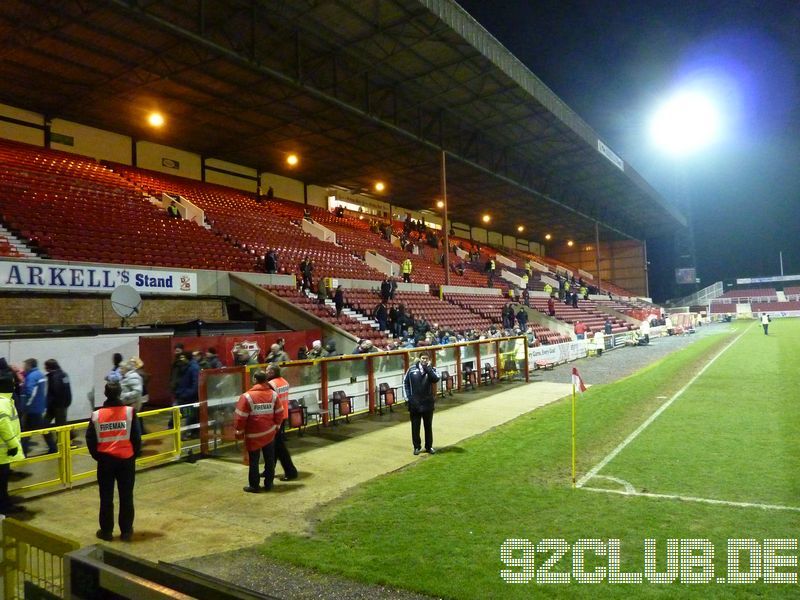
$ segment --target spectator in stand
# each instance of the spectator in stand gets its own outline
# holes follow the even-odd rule
[[[215,347],[209,347],[206,351],[205,356],[206,368],[213,369],[218,369],[224,366],[218,356]]]
[[[555,309],[555,295],[551,294],[547,302],[548,311],[548,315],[551,317],[555,317],[556,314]]]
[[[314,267],[313,262],[307,255],[299,264],[299,268],[302,279],[302,283],[301,284],[302,288],[311,290],[312,286],[312,279]]]
[[[574,327],[574,331],[576,335],[576,339],[581,340],[585,339],[587,330],[586,324],[579,320],[576,320]]]
[[[572,295],[572,307],[574,308],[578,308],[578,293],[576,290]]]
[[[303,212],[304,214],[303,215],[304,219],[309,221],[313,223],[313,219],[311,215],[310,210],[306,207],[305,207]]]
[[[604,331],[605,335],[611,335],[612,333],[613,324],[610,318],[611,317],[607,317],[605,322],[604,325]]]
[[[49,426],[52,422],[56,426],[67,425],[67,410],[71,403],[72,397],[69,377],[60,367],[59,363],[54,359],[47,359],[44,364],[47,382],[47,400],[43,426]],[[52,432],[45,435],[49,447],[56,447]]]
[[[358,344],[354,350],[352,354],[362,354],[378,352],[378,349],[374,347],[373,343],[367,339],[362,339]]]
[[[23,431],[28,431],[40,429],[44,426],[44,417],[47,405],[46,378],[38,368],[38,362],[33,358],[29,358],[24,363],[24,370],[25,376],[23,405],[24,409],[23,422]],[[48,447],[50,453],[57,453],[57,448],[55,442],[45,436]],[[23,451],[27,455],[31,437],[27,437],[22,440]]]
[[[530,307],[530,295],[529,291],[526,287],[523,291],[522,296],[522,300],[526,307]]]
[[[324,277],[320,277],[318,284],[317,291],[317,300],[320,305],[324,305],[326,300],[328,299],[328,290],[326,282]]]
[[[580,297],[584,300],[588,300],[588,290],[585,286],[581,285],[579,289]]]
[[[308,351],[307,358],[310,359],[314,359],[321,358],[323,355],[322,341],[318,340],[314,340],[312,343],[312,347],[310,351]]]
[[[536,343],[536,338],[535,333],[531,325],[528,325],[525,330],[525,334],[527,338],[528,344],[529,347],[533,347]]]
[[[266,195],[267,200],[273,200],[274,198],[274,190],[272,186],[269,186]]]
[[[342,286],[338,285],[336,290],[334,294],[334,303],[336,312],[336,316],[339,317],[343,309],[344,303],[344,299]]]
[[[180,215],[178,207],[175,201],[173,199],[168,206],[166,210],[167,210],[167,216],[170,218],[180,218]]]
[[[110,383],[119,383],[122,377],[120,366],[122,362],[123,358],[122,354],[118,353],[114,353],[112,357],[112,368],[109,372],[105,377],[105,380]]]
[[[394,300],[397,290],[397,281],[395,277],[390,277],[389,281],[390,283],[390,294],[389,296],[390,300]]]
[[[335,340],[328,340],[324,345],[323,357],[332,357],[341,355],[337,351]]]
[[[380,285],[380,293],[382,302],[387,303],[389,302],[391,295],[391,285],[386,275]]]
[[[278,271],[278,258],[276,253],[274,249],[270,248],[265,255],[264,259],[265,269],[266,274],[276,274]]]
[[[386,305],[384,301],[381,301],[375,308],[373,312],[373,316],[378,323],[379,327],[379,331],[386,331],[388,327],[388,310]]]
[[[297,360],[307,360],[308,358],[308,351],[309,353],[307,346],[303,345],[301,345],[298,350],[297,356]]]
[[[271,345],[270,352],[266,358],[266,362],[270,364],[276,364],[290,361],[290,358],[286,352],[282,350],[279,344],[276,343]]]
[[[526,329],[528,318],[527,312],[525,310],[521,305],[516,314],[516,318],[520,329],[524,331]]]
[[[388,319],[387,323],[389,332],[390,332],[394,335],[397,329],[399,314],[397,307],[393,303],[389,310],[388,315]]]

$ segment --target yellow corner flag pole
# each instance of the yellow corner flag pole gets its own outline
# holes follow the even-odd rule
[[[571,412],[572,432],[571,444],[572,450],[572,459],[571,463],[572,469],[572,485],[574,489],[576,486],[576,388],[573,380],[572,389],[572,408]]]

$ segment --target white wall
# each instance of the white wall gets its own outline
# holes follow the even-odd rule
[[[472,227],[471,230],[472,240],[485,244],[488,243],[487,238],[487,230],[477,227]]]
[[[273,188],[275,197],[300,203],[304,203],[304,186],[302,182],[291,178],[271,173],[262,173],[261,182],[262,193],[266,193],[269,187]]]
[[[68,412],[68,420],[88,419],[93,409],[93,405],[101,406],[103,398],[104,378],[111,368],[113,353],[118,352],[126,358],[139,355],[139,334],[114,335],[70,338],[28,339],[0,341],[0,356],[5,356],[11,364],[21,367],[24,361],[29,358],[36,358],[40,370],[44,373],[44,360],[55,358],[70,378],[73,400]]]
[[[98,160],[107,160],[128,165],[132,164],[132,150],[130,137],[110,132],[65,120],[53,119],[51,126],[51,132],[72,137],[75,142],[72,146],[51,142],[51,148],[58,150],[92,157]]]
[[[503,246],[503,235],[497,232],[493,231],[488,231],[488,239],[487,243],[491,245],[499,248],[499,247]]]
[[[313,206],[319,207],[328,210],[327,200],[329,193],[327,188],[314,185],[310,185],[307,189],[308,203]]]
[[[210,167],[241,174],[245,176],[255,178],[257,175],[257,169],[243,166],[212,158],[208,158],[205,162],[206,169],[205,174],[205,178],[207,182],[222,185],[250,193],[255,193],[257,182],[256,180],[225,173],[220,173],[208,168]]]
[[[41,128],[36,128],[0,121],[0,137],[11,140],[36,145],[42,147],[44,144],[44,130]],[[7,105],[0,104],[0,115],[43,127],[44,123],[44,118],[40,114]]]
[[[138,141],[137,146],[137,167],[197,180],[201,180],[201,157],[196,154],[170,147],[145,141]],[[178,169],[166,167],[161,163],[164,159],[176,161],[180,164]]]

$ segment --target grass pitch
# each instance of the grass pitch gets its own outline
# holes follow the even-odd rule
[[[721,504],[637,495],[643,492],[734,502],[756,503],[800,509],[800,407],[800,343],[800,320],[775,320],[767,337],[758,324],[739,323],[719,335],[712,335],[617,383],[593,387],[578,400],[578,475],[589,472],[740,334],[744,334],[709,366],[671,405],[597,473],[620,482],[594,477],[585,486],[631,491],[627,495],[572,488],[570,477],[570,401],[566,398],[402,470],[372,481],[332,506],[310,535],[271,537],[263,551],[272,557],[348,577],[451,598],[608,597],[796,597],[799,585],[756,583],[741,585],[715,583],[727,574],[727,539],[798,538],[800,511]],[[500,548],[508,538],[526,539],[543,551],[546,539],[564,539],[569,545],[580,539],[620,540],[620,572],[644,573],[644,539],[656,539],[659,571],[666,571],[667,539],[708,539],[714,548],[712,583],[613,584],[589,585],[575,581],[574,548],[552,566],[552,574],[574,572],[566,584],[545,584],[530,576],[527,584],[509,584],[500,576],[503,569],[522,573],[522,567],[503,564]],[[586,553],[586,571],[610,566],[608,557]],[[540,579],[544,562],[553,551],[529,553]],[[775,569],[777,573],[799,573],[796,561]],[[797,548],[781,553],[798,557]]]

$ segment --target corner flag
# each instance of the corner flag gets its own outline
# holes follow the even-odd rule
[[[572,480],[573,488],[576,488],[576,390],[580,393],[584,393],[587,389],[576,367],[573,367],[572,372],[572,408],[571,412],[572,430]]]
[[[586,391],[586,387],[577,369],[578,368],[572,368],[572,382],[574,389],[575,389],[582,393]]]

